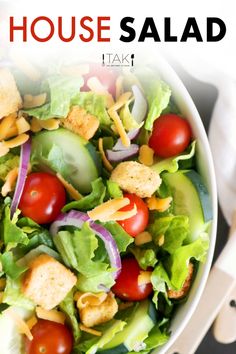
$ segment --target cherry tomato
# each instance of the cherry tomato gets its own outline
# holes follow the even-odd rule
[[[134,257],[130,257],[122,259],[122,268],[114,286],[113,285],[112,290],[116,296],[123,300],[132,301],[139,301],[147,298],[151,294],[153,289],[151,283],[140,285],[138,285],[138,277],[142,269],[140,268],[138,263]]]
[[[135,237],[140,233],[143,232],[148,224],[149,214],[148,208],[144,201],[139,197],[134,194],[125,194],[124,197],[129,199],[130,200],[130,204],[120,209],[120,211],[128,211],[133,209],[135,204],[137,208],[137,214],[130,218],[120,221],[118,221],[119,223],[123,228],[130,236]]]
[[[49,223],[55,220],[62,208],[65,204],[66,200],[66,195],[65,190],[62,184],[57,177],[48,173],[41,172],[37,173],[32,173],[27,177],[23,191],[19,205],[19,209],[21,210],[23,215],[30,218],[39,224]]]
[[[177,115],[173,114],[167,114],[159,117],[154,123],[153,130],[151,136],[149,140],[149,146],[154,150],[155,154],[161,157],[165,158],[180,154],[182,152],[186,149],[190,142],[191,138],[191,129],[188,121]]]
[[[81,89],[81,91],[88,91],[90,90],[88,86],[87,85],[87,80],[92,77],[97,77],[98,79],[104,87],[106,89],[114,96],[115,96],[116,90],[116,81],[117,75],[115,71],[110,68],[106,67],[105,67],[100,64],[91,63],[89,66],[90,69],[88,74],[84,75],[84,85]]]
[[[33,336],[33,340],[31,342],[27,337],[25,340],[25,353],[28,354],[70,354],[72,350],[73,342],[73,338],[71,333],[65,325],[50,321],[46,320],[42,320],[40,319],[32,329],[31,332]]]

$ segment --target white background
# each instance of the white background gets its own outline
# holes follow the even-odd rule
[[[168,53],[183,62],[197,62],[199,66],[206,62],[209,67],[224,71],[229,75],[236,75],[235,65],[236,61],[236,23],[235,19],[236,9],[236,0],[198,0],[194,1],[186,0],[154,0],[138,1],[86,0],[40,1],[22,1],[16,0],[6,2],[12,6],[8,13],[4,9],[0,12],[2,18],[5,14],[5,21],[1,19],[0,26],[0,38],[3,48],[3,42],[8,42],[9,35],[8,20],[8,15],[15,15],[16,24],[22,23],[22,16],[29,16],[29,24],[33,18],[44,15],[56,20],[57,16],[63,16],[65,23],[65,31],[68,30],[69,21],[71,16],[76,16],[78,20],[77,38],[72,44],[59,42],[56,37],[48,43],[38,43],[31,39],[26,43],[22,43],[22,35],[16,36],[14,47],[20,48],[27,52],[28,58],[33,57],[38,61],[53,56],[59,56],[71,57],[71,52],[75,55],[92,56],[94,60],[106,51],[144,52],[147,56],[151,55],[151,51],[163,51]],[[118,40],[122,32],[119,27],[121,18],[127,16],[135,17],[135,28],[138,36],[142,27],[145,17],[154,17],[161,40],[163,38],[164,24],[163,17],[171,17],[173,34],[180,38],[188,17],[196,17],[204,42],[198,44],[194,39],[190,39],[185,43],[155,43],[152,39],[148,39],[143,43],[138,43],[137,39],[130,43],[123,43]],[[89,43],[82,43],[78,37],[81,32],[79,25],[80,18],[87,15],[95,18],[99,16],[111,16],[111,43],[97,43],[95,39]],[[226,37],[218,43],[206,43],[206,17],[219,17],[225,22],[227,29]],[[41,26],[40,33],[49,29],[45,26]],[[92,25],[96,28],[96,19]],[[1,0],[0,4],[7,3]]]

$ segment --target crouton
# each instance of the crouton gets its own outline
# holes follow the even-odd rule
[[[22,105],[22,102],[20,94],[18,90],[13,76],[9,70],[4,68],[0,68],[0,119],[12,113],[17,112]]]
[[[86,112],[86,110],[78,106],[74,106],[66,118],[61,120],[61,125],[67,129],[81,136],[87,140],[91,139],[93,137],[97,130],[99,126],[99,122],[98,118]]]
[[[152,170],[151,168],[134,161],[126,161],[128,162],[123,162],[117,165],[117,166],[113,171],[111,175],[111,180],[117,183],[121,189],[130,193],[133,193],[142,198],[151,197],[153,193],[157,190],[161,183],[161,179],[158,173]]]
[[[168,292],[168,297],[171,299],[180,299],[184,298],[187,294],[190,288],[191,287],[194,270],[194,267],[192,263],[189,263],[188,271],[188,275],[181,289],[179,290],[173,290],[169,289]]]
[[[61,302],[76,283],[77,279],[75,275],[63,265],[56,260],[50,256],[46,254],[41,254],[30,263],[29,268],[23,280],[22,289],[23,293],[32,300],[35,304],[40,306],[47,310],[51,310]]]
[[[106,322],[112,319],[117,312],[118,310],[118,305],[115,299],[113,294],[110,292],[106,298],[102,303],[97,306],[88,305],[83,308],[79,309],[79,311],[80,319],[84,326],[88,327],[92,327]]]

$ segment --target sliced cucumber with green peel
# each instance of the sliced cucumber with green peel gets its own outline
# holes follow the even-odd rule
[[[70,131],[63,128],[52,131],[43,131],[36,134],[32,140],[32,153],[31,160],[33,168],[44,171],[58,172],[70,183],[82,193],[89,193],[91,190],[91,182],[99,177],[101,169],[101,163],[100,158],[93,145],[78,135]]]
[[[212,219],[212,211],[210,197],[205,185],[202,181],[201,176],[197,172],[193,170],[187,171],[180,171],[173,173],[163,173],[162,177],[164,181],[170,188],[173,196],[174,214],[177,215],[186,215],[189,217],[190,229],[190,241],[194,240],[198,237],[200,233],[205,231],[209,221]]]
[[[103,348],[98,351],[98,353],[103,354],[124,354],[134,350],[135,351],[139,351],[144,344],[144,340],[148,337],[148,334],[157,322],[157,312],[153,303],[148,300],[146,300],[139,303],[137,309],[123,330],[116,334],[110,342],[106,344]]]

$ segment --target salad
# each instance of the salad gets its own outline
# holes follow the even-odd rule
[[[178,306],[187,299],[200,261],[204,262],[209,244],[208,231],[212,217],[210,198],[196,167],[196,149],[198,142],[194,137],[187,119],[183,117],[173,98],[171,89],[161,76],[150,69],[137,68],[133,71],[114,70],[95,64],[60,65],[40,73],[41,79],[33,80],[16,70],[0,69],[0,304],[0,330],[1,354],[71,354],[94,354],[149,353],[166,342],[171,334],[170,323]]]

